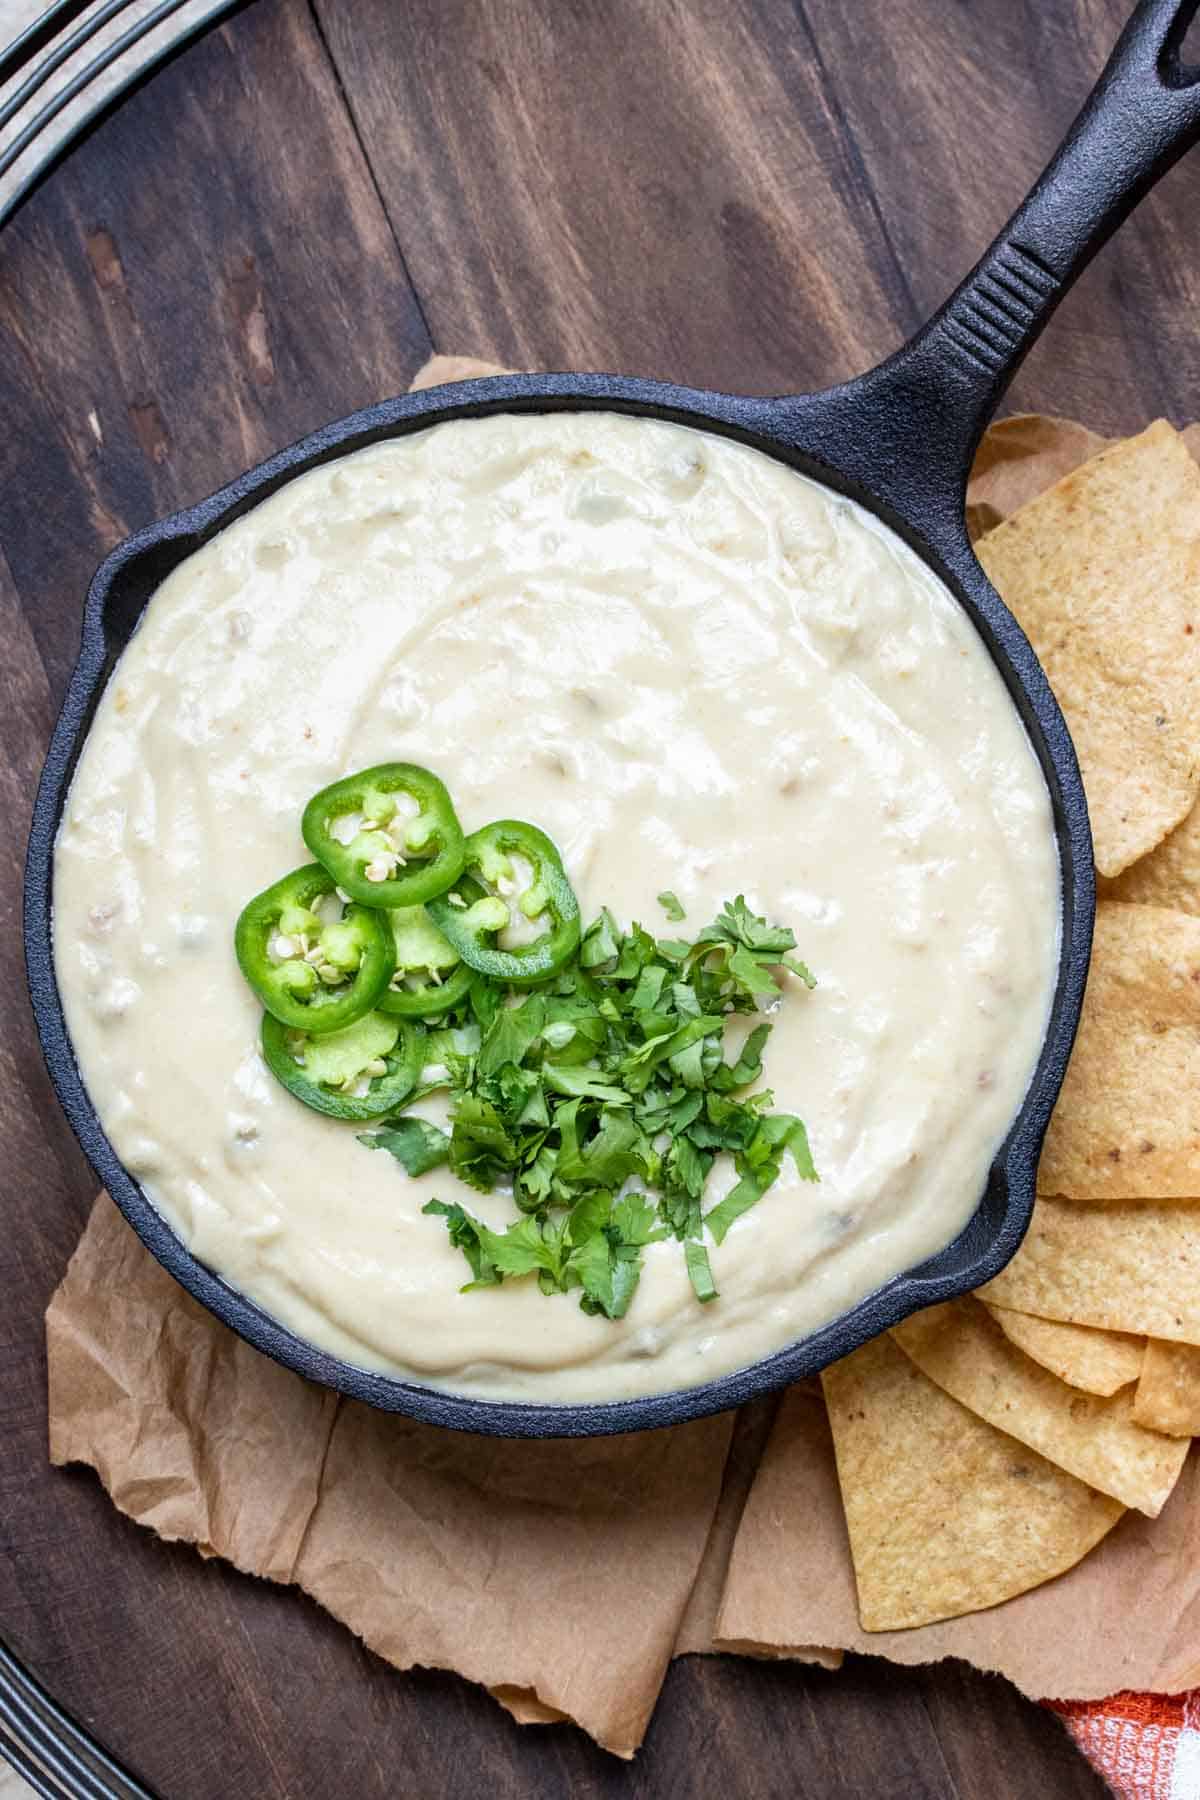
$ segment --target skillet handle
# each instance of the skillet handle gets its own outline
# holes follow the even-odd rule
[[[804,441],[819,454],[825,439],[829,461],[893,504],[899,514],[960,531],[966,482],[978,441],[1016,371],[1074,280],[1151,186],[1200,138],[1200,68],[1182,64],[1179,50],[1200,0],[1141,0],[1095,88],[1056,155],[1014,216],[964,282],[912,340],[878,369],[812,400],[803,428]],[[799,399],[797,425],[808,410]]]

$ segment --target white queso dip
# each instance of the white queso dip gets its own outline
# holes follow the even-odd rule
[[[82,1077],[114,1149],[194,1254],[304,1338],[352,1363],[476,1397],[572,1402],[616,1399],[690,1386],[746,1364],[805,1334],[950,1241],[976,1207],[991,1161],[1030,1080],[1046,1024],[1056,965],[1059,872],[1048,790],[998,672],[960,606],[907,548],[866,512],[760,453],[714,434],[613,414],[555,414],[453,422],[354,454],[294,480],[187,560],[161,585],[106,687],[74,778],[54,859],[56,969]],[[606,905],[622,924],[695,934],[734,895],[794,932],[817,989],[790,979],[774,1012],[761,1083],[806,1123],[820,1182],[802,1182],[791,1165],[712,1253],[719,1298],[702,1307],[691,1290],[677,1241],[650,1244],[629,1313],[611,1321],[526,1279],[463,1294],[468,1271],[427,1200],[461,1201],[498,1230],[514,1217],[508,1195],[471,1193],[444,1167],[418,1177],[355,1142],[355,1128],[306,1109],[268,1074],[259,1047],[260,1010],[233,957],[233,925],[248,899],[309,858],[298,829],[309,796],[347,772],[401,759],[431,768],[447,784],[467,833],[501,817],[532,820],[556,842],[587,921]],[[676,893],[688,926],[670,927],[656,896]],[[706,1203],[733,1183],[717,1161]],[[416,1110],[444,1124],[446,1107],[433,1095]]]

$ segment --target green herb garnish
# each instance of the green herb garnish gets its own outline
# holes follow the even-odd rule
[[[682,1243],[689,1280],[701,1303],[718,1297],[704,1236],[717,1243],[772,1185],[789,1153],[802,1179],[818,1179],[801,1120],[771,1111],[771,1093],[755,1091],[771,1026],[763,1019],[748,1032],[732,1063],[724,1058],[726,1019],[779,1003],[781,968],[814,988],[789,928],[768,924],[738,895],[696,939],[655,938],[638,924],[625,932],[607,909],[581,934],[578,902],[555,843],[528,821],[497,819],[465,837],[448,793],[433,771],[405,762],[364,769],[321,790],[303,810],[302,834],[316,860],[265,889],[239,915],[234,944],[242,972],[266,1009],[261,1030],[264,1063],[295,1099],[330,1118],[378,1123],[358,1141],[391,1154],[414,1178],[443,1166],[477,1192],[510,1189],[519,1217],[498,1232],[457,1203],[429,1202],[469,1264],[472,1288],[535,1275],[546,1294],[580,1290],[582,1310],[619,1319],[636,1291],[645,1246],[672,1235]],[[705,1183],[719,1154],[731,1157],[738,1179],[723,1199],[704,1212]],[[450,1132],[411,1113],[410,1108],[437,1091],[450,1092]],[[678,896],[665,889],[657,900],[673,926],[687,916]],[[532,938],[507,942],[516,913],[542,927]],[[322,912],[336,894],[344,910],[334,919]],[[351,814],[359,819],[349,840],[338,828]]]
[[[624,932],[607,910],[590,925],[568,965],[534,991],[518,993],[479,980],[429,1044],[438,1060],[395,1116],[359,1141],[394,1155],[412,1175],[446,1164],[459,1179],[482,1193],[509,1186],[518,1215],[504,1231],[495,1231],[460,1204],[431,1200],[424,1212],[441,1217],[471,1271],[468,1289],[534,1275],[546,1294],[579,1290],[582,1309],[614,1319],[624,1315],[637,1288],[645,1245],[673,1236],[681,1243],[696,1298],[706,1303],[718,1297],[704,1234],[717,1244],[778,1178],[787,1155],[805,1180],[818,1179],[801,1120],[772,1111],[769,1092],[746,1092],[761,1076],[770,1022],[757,1023],[729,1061],[723,1036],[730,1015],[752,1013],[781,994],[778,971],[786,968],[810,989],[815,978],[794,956],[793,932],[756,916],[740,895],[693,941],[656,939],[638,924]],[[407,1107],[439,1087],[452,1095],[450,1133],[408,1114]],[[704,1211],[705,1184],[720,1153],[731,1156],[738,1179],[723,1199]],[[659,897],[673,923],[684,916],[674,895]]]
[[[436,1126],[418,1117],[412,1116],[397,1118],[380,1131],[360,1135],[359,1140],[370,1148],[386,1150],[396,1157],[411,1176],[418,1176],[446,1163],[449,1156],[451,1138]]]

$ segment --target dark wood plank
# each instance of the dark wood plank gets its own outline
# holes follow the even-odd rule
[[[801,8],[823,68],[837,73],[831,99],[869,174],[881,230],[903,273],[919,317],[937,306],[1010,214],[1069,126],[1131,11],[1128,0],[1083,0],[1077,5],[1004,4],[1002,0],[955,6],[930,6],[923,0],[897,0],[883,30],[878,5],[842,7],[824,0],[803,0]],[[1139,429],[1151,415],[1164,414],[1183,424],[1196,416],[1200,376],[1200,338],[1195,329],[1200,283],[1194,224],[1200,204],[1200,160],[1193,155],[1162,181],[1083,277],[1020,373],[1009,398],[1010,408],[1058,412],[1112,433]]]
[[[1021,1800],[1033,1791],[1033,1772],[1041,1792],[1061,1800],[1098,1800],[1109,1791],[1080,1756],[1064,1725],[1054,1715],[1026,1703],[1012,1686],[998,1678],[984,1676],[960,1663],[944,1663],[915,1673],[916,1685],[938,1738],[945,1765],[956,1792],[966,1800]]]
[[[613,367],[755,392],[818,387],[879,360],[946,296],[1028,188],[1071,119],[1128,13],[1127,0],[932,5],[931,0],[741,0],[665,0],[651,9],[634,0],[595,6],[548,0],[447,6],[440,1],[315,0],[438,347],[488,355],[517,366]],[[1102,430],[1134,429],[1151,413],[1185,412],[1200,380],[1200,341],[1194,327],[1200,284],[1192,227],[1200,200],[1200,165],[1194,157],[1167,179],[1080,285],[1014,388],[1013,404],[1081,415]]]
[[[529,366],[616,366],[753,390],[815,385],[865,365],[894,345],[963,270],[1045,157],[1115,31],[1125,0],[858,0],[404,0],[300,0],[257,0],[134,96],[56,172],[0,240],[0,383],[8,429],[0,438],[0,797],[10,829],[0,852],[0,977],[16,992],[19,865],[32,782],[77,641],[80,596],[94,562],[126,529],[205,491],[314,424],[404,386],[430,343]],[[115,1514],[92,1477],[46,1468],[41,1312],[76,1239],[92,1183],[51,1096],[24,1009],[8,1009],[0,1109],[7,1155],[0,1188],[0,1631],[72,1709],[171,1800],[227,1794],[656,1796],[1035,1800],[1103,1793],[1054,1720],[1000,1683],[956,1667],[906,1671],[856,1658],[836,1677],[801,1666],[694,1658],[674,1667],[642,1756],[626,1768],[568,1728],[520,1731],[479,1691],[442,1674],[395,1675],[309,1602],[157,1542]],[[1196,256],[1190,234],[1200,170],[1193,158],[1097,267],[1021,380],[1020,396],[1114,428],[1196,409]]]
[[[75,653],[77,601],[97,561],[127,530],[201,496],[329,418],[404,388],[429,352],[429,338],[311,17],[303,4],[253,6],[189,51],[134,97],[37,193],[7,229],[0,251],[0,376],[8,428],[0,440],[0,486],[6,494],[3,544],[49,669],[61,681]]]
[[[417,0],[397,9],[386,0],[316,0],[321,19],[437,345],[527,367],[617,367],[762,392],[849,373],[897,341],[912,320],[891,259],[871,255],[878,224],[863,195],[863,173],[822,98],[823,76],[788,5],[775,0],[764,10],[720,0],[615,0],[600,6],[545,0],[472,6]]]
[[[1108,1791],[1077,1752],[1057,1719],[1023,1701],[1010,1686],[957,1664],[903,1672],[873,1658],[853,1657],[836,1673],[785,1663],[753,1663],[735,1659],[691,1659],[674,1670],[645,1750],[644,1793],[660,1800],[687,1800],[695,1792],[756,1800],[799,1796],[810,1800],[1032,1800],[1038,1794],[1058,1800],[1101,1800]],[[687,1680],[686,1697],[674,1686],[678,1677]],[[706,1786],[693,1786],[701,1772]]]

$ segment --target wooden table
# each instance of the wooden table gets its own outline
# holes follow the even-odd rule
[[[821,385],[875,361],[916,325],[980,250],[1051,150],[1120,26],[1123,0],[329,0],[255,0],[131,96],[44,184],[0,238],[0,618],[0,802],[7,825],[0,869],[6,1020],[0,1059],[0,1634],[107,1745],[171,1800],[232,1795],[470,1796],[984,1797],[1098,1796],[1102,1790],[1053,1720],[1002,1684],[954,1666],[907,1673],[861,1658],[834,1676],[800,1666],[693,1658],[673,1668],[645,1750],[627,1769],[567,1728],[519,1731],[487,1697],[446,1675],[397,1676],[307,1601],[159,1543],[115,1514],[92,1476],[47,1469],[41,1312],[80,1231],[94,1184],[50,1093],[23,1001],[17,933],[23,832],[44,744],[76,650],[81,596],[96,560],[129,529],[205,492],[318,423],[403,387],[434,346],[525,367],[609,367],[761,391]],[[1110,432],[1200,414],[1199,156],[1165,181],[1068,302],[1013,392],[1015,405],[1070,413]]]

